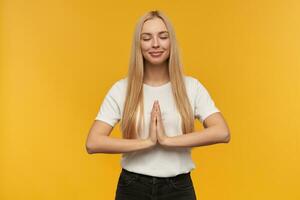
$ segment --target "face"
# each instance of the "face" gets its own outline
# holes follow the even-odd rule
[[[169,56],[170,52],[170,43],[169,34],[165,25],[163,21],[159,18],[152,18],[154,19],[147,20],[144,24],[141,33],[140,42],[141,40],[141,50],[146,62],[148,62],[152,64],[160,64],[166,61]]]

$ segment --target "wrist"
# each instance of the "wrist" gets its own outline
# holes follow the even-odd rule
[[[159,143],[163,146],[168,146],[169,141],[169,137],[167,136],[161,136],[159,139]]]
[[[151,147],[155,145],[155,141],[154,143],[151,138],[146,138],[148,139],[144,139],[144,144],[145,142],[146,147]]]

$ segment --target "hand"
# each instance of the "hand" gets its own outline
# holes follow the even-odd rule
[[[165,140],[167,137],[165,133],[165,129],[164,128],[162,119],[161,114],[160,105],[159,107],[159,103],[158,100],[156,104],[155,102],[156,115],[157,121],[157,127],[156,125],[157,131],[157,138],[159,143],[163,145],[165,141]]]
[[[156,120],[157,122],[156,115],[156,111],[155,102],[154,102],[151,113],[150,125],[148,126],[150,127],[149,130],[149,136],[148,138],[151,142],[151,146],[156,144],[157,142],[157,136],[156,131],[157,133],[157,129]]]

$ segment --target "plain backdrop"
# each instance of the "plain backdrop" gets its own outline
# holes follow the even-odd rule
[[[279,200],[284,199],[293,200],[300,199],[299,187],[300,169],[299,151],[300,131],[299,124],[300,104],[300,56],[300,2],[296,0],[264,0],[244,1],[240,0],[184,1],[126,1],[42,0],[2,0],[0,6],[0,89],[0,118],[0,200],[60,200],[113,199],[121,167],[120,162],[121,154],[88,154],[85,149],[85,143],[88,132],[107,91],[114,82],[127,75],[131,43],[136,21],[147,11],[156,9],[161,10],[169,17],[175,29],[181,52],[185,74],[198,78],[204,85],[227,121],[231,131],[231,143],[198,147],[193,149],[192,156],[197,168],[191,172],[198,200],[261,200],[266,199]],[[119,123],[112,132],[112,137],[121,137]],[[199,121],[195,121],[197,130],[204,129]]]

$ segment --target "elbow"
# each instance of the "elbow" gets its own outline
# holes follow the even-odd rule
[[[88,154],[93,154],[94,152],[92,146],[90,144],[86,143],[86,150]]]
[[[103,138],[101,136],[101,140],[100,138],[89,138],[86,143],[86,150],[88,154],[103,153],[105,153],[105,148],[102,147],[103,142],[101,142]],[[105,137],[107,137],[106,135]]]
[[[223,140],[224,143],[229,143],[231,138],[231,135],[229,131],[227,132],[226,133]]]
[[[87,140],[85,147],[86,147],[86,151],[88,154],[92,154],[96,153],[96,146],[97,146],[94,142],[94,140],[93,142],[90,138],[90,140]]]
[[[223,143],[229,143],[231,139],[231,136],[230,131],[227,125],[225,126],[221,126],[219,130],[220,134],[220,138],[222,138],[221,141]]]

